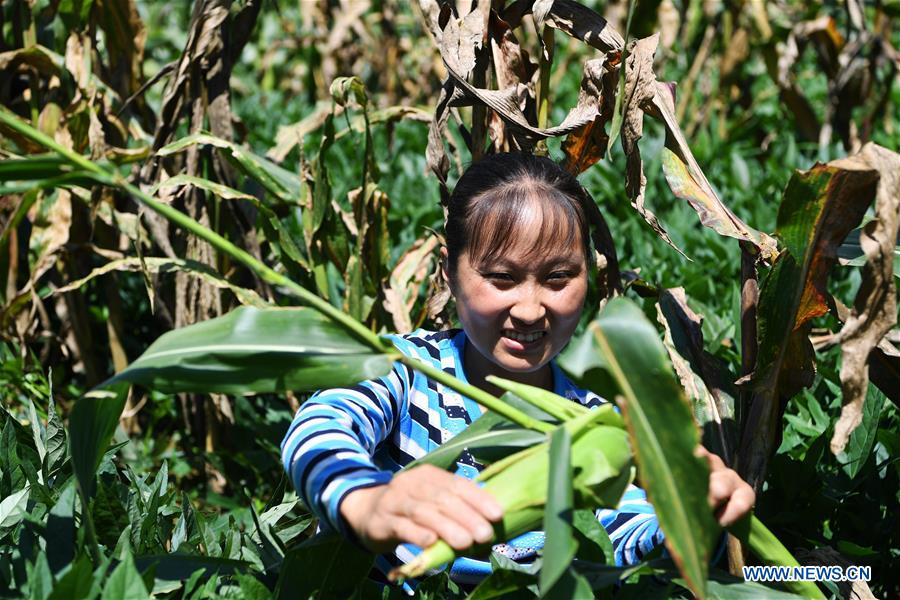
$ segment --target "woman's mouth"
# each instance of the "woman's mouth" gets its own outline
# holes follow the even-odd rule
[[[522,332],[510,329],[503,329],[501,333],[504,344],[508,349],[515,351],[523,351],[535,346],[548,333],[544,330],[531,332]]]

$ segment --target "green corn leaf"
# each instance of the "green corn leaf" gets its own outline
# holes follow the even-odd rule
[[[75,598],[85,598],[89,597],[93,581],[93,567],[91,561],[86,555],[82,555],[75,561],[65,573],[60,576],[47,600],[69,600]]]
[[[729,528],[729,532],[746,544],[755,555],[766,565],[793,566],[799,566],[798,562],[772,533],[762,523],[755,515],[749,514]],[[808,581],[786,581],[785,586],[792,592],[798,594],[805,598],[824,600],[825,597],[814,582]]]
[[[707,582],[710,600],[801,600],[804,596],[774,589],[758,583],[738,581],[731,582],[711,581]],[[683,585],[682,581],[676,579],[675,582]]]
[[[103,385],[129,382],[168,392],[264,393],[291,390],[301,391],[348,385],[388,374],[392,362],[387,356],[376,353],[318,312],[305,308],[292,309],[280,308],[260,309],[241,307],[224,316],[165,333],[134,362]]]
[[[40,180],[58,176],[71,172],[72,168],[66,159],[54,153],[36,154],[20,158],[6,158],[0,162],[0,182]]]
[[[568,568],[576,553],[578,545],[575,539],[572,524],[573,502],[573,490],[571,452],[571,436],[565,427],[559,427],[550,435],[549,454],[549,474],[547,482],[547,501],[544,513],[543,527],[546,534],[546,540],[543,555],[543,564],[539,577],[539,588],[542,596],[546,596],[554,587]]]
[[[542,433],[514,426],[507,420],[493,412],[488,412],[481,416],[462,432],[406,467],[410,468],[422,464],[431,464],[440,468],[448,468],[455,462],[462,451],[467,449],[478,455],[477,450],[498,449],[509,449],[507,453],[545,441],[546,437]]]
[[[29,486],[22,489],[5,497],[0,503],[0,531],[10,529],[18,524],[25,517],[30,491]]]
[[[165,146],[158,151],[158,156],[167,156],[184,150],[193,145],[211,145],[222,150],[230,162],[246,175],[257,181],[270,194],[282,202],[288,204],[297,204],[299,200],[301,187],[301,181],[298,176],[234,143],[214,136],[207,133],[197,133],[175,141]]]
[[[571,353],[561,358],[562,367],[580,366],[571,373],[581,385],[609,397],[616,397],[623,413],[647,494],[657,513],[670,553],[693,591],[699,597],[704,597],[707,571],[713,542],[718,529],[707,503],[709,469],[705,460],[692,454],[699,443],[699,433],[684,395],[674,376],[656,330],[634,303],[624,299],[614,299],[608,303],[597,319],[592,322],[582,338],[573,342],[571,352],[582,353],[573,360]],[[605,384],[609,377],[615,382],[616,389],[602,389],[595,384]],[[597,371],[606,371],[607,377],[596,377]]]
[[[109,444],[125,405],[128,391],[128,385],[119,383],[103,389],[91,390],[75,403],[69,418],[69,443],[73,470],[85,498],[91,496],[93,492],[94,475]]]
[[[579,541],[579,546],[577,557],[591,562],[615,566],[615,561],[612,543],[606,531],[600,524],[593,510],[582,509],[574,511],[573,521],[576,537]]]
[[[207,577],[214,574],[227,575],[235,573],[246,572],[252,565],[247,561],[223,558],[181,554],[160,554],[158,555],[147,555],[135,557],[135,566],[139,572],[145,573],[150,569],[154,569],[153,573],[157,582],[164,581],[182,581],[188,578],[200,568]]]
[[[349,597],[363,582],[371,569],[374,559],[373,555],[362,550],[338,535],[314,537],[287,553],[281,568],[281,575],[276,586],[276,597],[281,598],[308,598],[314,596],[320,598],[330,598]]]
[[[134,600],[142,600],[150,597],[139,572],[136,567],[133,556],[129,553],[114,569],[105,584],[102,595],[100,600],[117,600],[121,599]]]
[[[844,452],[837,457],[843,464],[843,469],[851,479],[857,476],[866,462],[873,448],[878,428],[881,411],[884,405],[886,397],[874,384],[870,383],[867,392],[867,397],[863,407],[862,421],[852,432]]]

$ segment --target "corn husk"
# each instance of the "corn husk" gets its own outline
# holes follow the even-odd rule
[[[571,453],[575,506],[581,508],[616,507],[634,475],[631,447],[625,429],[612,425],[599,425],[594,422],[610,419],[609,410],[591,412],[564,424],[573,434]],[[547,497],[549,470],[549,442],[545,442],[507,457],[483,471],[479,479],[504,509],[503,520],[494,527],[494,540],[506,540],[541,526]],[[418,555],[414,560],[392,571],[389,576],[393,580],[417,577],[456,558],[456,552],[443,541],[438,541]],[[488,549],[493,541],[473,548],[472,553],[477,554]]]

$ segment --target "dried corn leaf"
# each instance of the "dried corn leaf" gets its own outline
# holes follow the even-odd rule
[[[402,256],[392,271],[384,290],[384,309],[391,315],[394,325],[394,329],[399,333],[407,333],[412,331],[415,325],[412,319],[412,313],[422,285],[427,278],[433,267],[434,250],[439,246],[440,242],[436,235],[430,233],[427,237],[418,239]]]
[[[704,349],[703,334],[701,329],[703,317],[693,312],[687,304],[684,287],[662,290],[657,307],[657,317],[665,332],[664,344],[681,383],[693,405],[694,416],[704,432],[705,444],[728,463],[732,460],[734,425],[734,402],[735,392],[729,384],[733,377],[726,367],[719,360]]]
[[[849,159],[877,172],[879,177],[875,205],[876,219],[864,226],[860,241],[868,263],[863,267],[862,282],[851,312],[839,334],[842,350],[841,378],[843,397],[842,415],[836,423],[830,449],[836,454],[844,449],[851,433],[861,421],[863,405],[869,383],[868,363],[869,354],[897,322],[896,293],[893,272],[894,251],[900,218],[900,155],[873,144],[867,144],[859,154]]]
[[[836,263],[837,249],[849,231],[858,224],[875,193],[878,174],[862,156],[853,156],[796,173],[788,183],[778,215],[777,234],[786,246],[761,285],[758,309],[758,352],[753,379],[753,397],[742,440],[740,461],[741,473],[747,481],[758,488],[764,479],[769,457],[774,449],[781,409],[784,401],[812,383],[814,372],[813,350],[808,338],[812,318],[826,312],[826,284],[832,266]]]
[[[556,28],[602,52],[619,51],[624,47],[624,39],[603,17],[589,8],[577,2],[570,0],[555,0],[544,23],[550,26]]]
[[[153,274],[173,272],[182,272],[201,279],[217,288],[230,290],[241,304],[260,308],[270,306],[255,291],[235,285],[230,282],[208,265],[194,260],[164,258],[160,257],[128,257],[112,261],[100,267],[94,269],[86,276],[54,290],[51,294],[59,294],[78,289],[97,277],[112,272],[119,271],[136,272],[144,270]]]
[[[656,233],[673,248],[683,256],[687,257],[673,242],[654,214],[644,205],[644,195],[646,183],[638,142],[642,136],[644,112],[643,108],[652,100],[656,90],[656,78],[653,72],[653,59],[659,40],[659,33],[636,41],[626,59],[624,93],[622,106],[623,118],[621,133],[621,143],[626,156],[626,191],[633,206]]]
[[[675,106],[674,89],[671,84],[656,82],[655,91],[646,108],[648,114],[662,120],[666,129],[666,147],[663,151],[663,167],[667,182],[677,197],[685,199],[698,214],[702,224],[713,229],[722,235],[748,241],[756,247],[765,259],[772,261],[777,254],[776,242],[771,236],[756,230],[745,223],[730,210],[721,200],[711,186],[693,155],[675,116]]]

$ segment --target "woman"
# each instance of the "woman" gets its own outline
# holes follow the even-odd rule
[[[441,270],[455,298],[461,329],[441,332],[420,331],[392,338],[400,351],[419,358],[497,396],[503,393],[485,380],[489,374],[541,387],[590,407],[606,402],[593,393],[576,387],[552,361],[572,337],[583,309],[592,254],[583,203],[593,201],[574,178],[549,159],[525,154],[496,154],[475,163],[462,175],[449,201]],[[472,481],[481,466],[466,452],[458,460],[456,474],[424,465],[393,475],[403,467],[462,431],[484,412],[476,403],[398,363],[387,376],[351,387],[319,391],[300,408],[282,445],[283,462],[298,492],[326,529],[337,530],[377,553],[394,551],[393,555],[381,555],[376,564],[384,572],[440,538],[460,552],[490,540],[503,512],[493,498]],[[596,511],[613,543],[617,565],[635,562],[664,539],[643,490],[631,485],[618,509]],[[718,458],[700,449],[711,461],[709,500],[723,526],[729,525],[749,511],[755,499],[752,489]],[[533,559],[543,546],[543,533],[532,531],[493,549],[519,561]],[[489,562],[460,557],[451,567],[451,577],[459,583],[473,583],[490,572]]]

